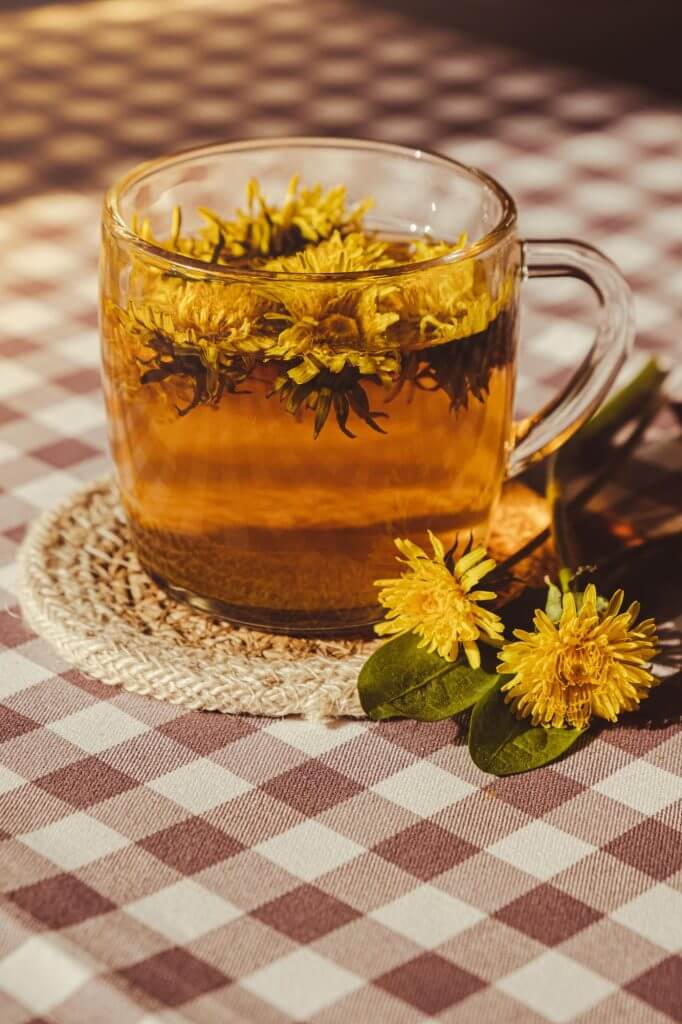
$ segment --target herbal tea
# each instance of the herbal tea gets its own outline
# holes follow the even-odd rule
[[[471,259],[421,266],[466,244],[392,238],[363,228],[368,201],[346,212],[344,190],[299,189],[295,180],[281,208],[268,204],[255,183],[249,184],[247,209],[229,220],[203,209],[204,229],[183,235],[180,211],[176,209],[169,240],[158,243],[145,221],[135,227],[142,236],[167,249],[221,266],[225,278],[179,277],[141,258],[132,266],[128,301],[104,303],[103,340],[112,441],[125,506],[141,562],[157,581],[174,594],[239,623],[289,631],[349,631],[380,618],[374,581],[395,573],[395,536],[425,541],[428,528],[450,542],[461,532],[483,538],[501,484],[509,441],[516,337],[512,310],[516,268],[511,258],[489,270]],[[385,270],[411,264],[415,272],[394,279]],[[261,271],[241,281],[239,271]],[[365,271],[361,278],[338,276]]]

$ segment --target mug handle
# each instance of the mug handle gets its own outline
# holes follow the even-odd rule
[[[629,286],[616,266],[603,254],[588,244],[571,240],[523,240],[522,245],[522,279],[550,277],[572,277],[586,282],[597,295],[599,306],[595,336],[589,351],[564,388],[538,411],[514,423],[512,438],[513,448],[508,462],[507,479],[512,478],[525,470],[531,464],[550,454],[568,439],[590,416],[602,402],[631,348],[634,338],[634,320],[632,296]]]

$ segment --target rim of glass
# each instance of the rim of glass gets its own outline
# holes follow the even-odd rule
[[[321,136],[287,136],[271,138],[217,143],[187,149],[138,164],[110,187],[105,196],[104,215],[114,233],[137,249],[162,262],[207,276],[273,281],[312,282],[342,282],[394,277],[457,263],[492,250],[507,237],[516,225],[517,211],[513,198],[494,178],[483,171],[431,150],[366,139]],[[190,162],[198,157],[277,148],[340,148],[375,151],[427,162],[465,174],[490,190],[501,203],[501,211],[497,223],[483,236],[465,247],[432,259],[382,268],[326,273],[315,273],[288,271],[272,271],[255,268],[231,268],[225,264],[202,260],[176,253],[147,241],[128,227],[120,211],[120,201],[129,188],[144,181],[163,168]]]

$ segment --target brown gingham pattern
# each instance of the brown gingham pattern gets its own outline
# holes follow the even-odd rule
[[[0,33],[3,114],[0,120],[0,239],[0,787],[0,1019],[3,1024],[180,1024],[184,1022],[476,1022],[588,1022],[592,1024],[664,1024],[682,1015],[682,748],[680,727],[604,729],[581,754],[531,776],[495,781],[472,766],[457,724],[339,723],[329,726],[194,714],[105,687],[61,662],[17,616],[13,563],[18,544],[32,516],[108,466],[97,366],[95,271],[100,189],[139,157],[216,138],[292,133],[353,134],[431,146],[487,168],[516,194],[525,233],[584,237],[600,245],[621,264],[636,290],[640,348],[676,353],[679,337],[681,112],[642,92],[485,45],[440,27],[347,1],[116,0],[3,15]],[[529,287],[527,362],[520,378],[521,400],[531,407],[548,396],[586,339],[571,285]],[[671,496],[655,470],[670,471],[672,455],[647,466],[647,502]]]

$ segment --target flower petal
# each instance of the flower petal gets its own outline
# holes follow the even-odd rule
[[[537,610],[534,617],[535,631],[514,630],[515,640],[504,645],[498,656],[498,671],[514,677],[502,686],[518,715],[530,718],[533,723],[556,727],[569,726],[581,728],[587,725],[592,714],[614,722],[622,711],[633,710],[657,681],[644,665],[654,656],[657,639],[653,620],[646,620],[646,632],[641,634],[642,624],[634,628],[629,612],[620,614],[623,598],[620,591],[613,595],[605,611],[598,612],[596,587],[586,588],[579,614],[573,594],[564,594],[562,615],[558,626],[551,622],[543,611]],[[638,606],[630,606],[638,613]]]
[[[469,591],[474,586],[486,575],[495,568],[496,562],[492,559],[487,559],[476,566],[468,570],[465,574],[460,577],[460,581],[465,591]]]
[[[439,538],[436,537],[430,529],[428,531],[428,536],[432,546],[435,557],[440,561],[444,561],[445,550],[443,545]]]
[[[472,669],[479,669],[481,662],[480,651],[475,641],[465,641],[462,646],[463,646],[468,663]]]
[[[455,574],[460,577],[484,558],[487,553],[485,547],[478,546],[459,559],[455,564]]]

